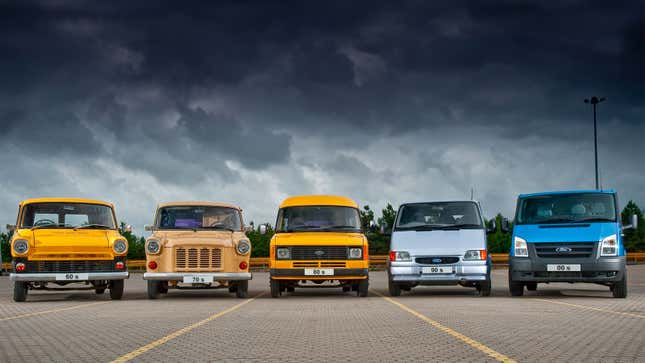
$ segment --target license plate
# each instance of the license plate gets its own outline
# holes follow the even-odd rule
[[[214,281],[213,276],[209,275],[191,275],[189,276],[184,276],[183,278],[183,282],[186,283],[211,283]]]
[[[88,280],[88,273],[59,273],[61,274],[56,274],[55,279],[56,277],[56,281],[81,281]]]
[[[305,269],[304,274],[307,276],[333,276],[334,274],[334,269]]]
[[[425,266],[427,267],[422,267],[422,273],[425,274],[452,274],[454,271],[452,266]]]
[[[547,271],[552,272],[577,272],[581,271],[581,265],[579,264],[547,264]]]

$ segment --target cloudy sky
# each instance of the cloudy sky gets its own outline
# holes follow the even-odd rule
[[[619,190],[622,204],[631,199],[645,207],[645,54],[643,1],[528,1],[454,2],[291,1],[169,2],[0,1],[0,222],[13,223],[19,201],[30,197],[59,196],[99,198],[116,203],[118,218],[133,224],[141,234],[143,224],[150,223],[157,202],[200,199],[237,203],[244,208],[248,220],[273,222],[279,201],[290,195],[317,193],[346,195],[380,210],[388,202],[470,198],[471,187],[488,217],[499,211],[511,216],[517,193],[594,187],[592,110],[582,99],[594,95],[608,97],[599,107],[599,154],[602,186]]]

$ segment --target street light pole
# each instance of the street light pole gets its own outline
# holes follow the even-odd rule
[[[585,99],[584,102],[587,103],[591,103],[593,108],[594,130],[594,145],[595,167],[595,187],[597,191],[599,188],[598,161],[597,140],[597,130],[596,107],[597,104],[604,101],[606,99],[603,97],[599,97],[594,96],[589,99]]]

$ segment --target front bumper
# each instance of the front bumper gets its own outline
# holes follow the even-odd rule
[[[604,282],[614,282],[622,280],[625,273],[625,267],[626,265],[625,256],[620,256],[616,257],[603,257],[596,259],[548,258],[550,259],[511,257],[509,263],[509,269],[512,279],[516,281],[533,282],[589,282],[593,283]],[[581,272],[547,272],[547,264],[581,264]]]
[[[487,261],[463,261],[453,264],[443,264],[440,266],[449,267],[453,267],[455,273],[449,274],[424,274],[421,268],[429,266],[420,264],[411,261],[409,262],[391,262],[389,266],[389,272],[390,280],[396,282],[414,282],[422,285],[447,284],[475,281],[484,281],[488,279],[489,273],[489,266]]]
[[[11,281],[32,282],[48,282],[57,281],[56,276],[62,274],[75,274],[73,273],[11,273],[10,276]],[[88,281],[99,280],[118,280],[127,279],[129,276],[129,272],[82,272],[82,274],[88,274],[88,279],[72,280],[62,280],[68,282]]]
[[[214,281],[243,280],[252,280],[252,274],[247,272],[233,273],[228,273],[224,272],[218,273],[185,272],[146,272],[143,276],[143,280],[160,280],[164,281],[183,280],[184,277],[188,277],[196,275],[203,276],[208,276],[213,277]]]
[[[283,269],[270,269],[270,277],[273,279],[284,279],[307,280],[318,280],[322,279],[327,280],[340,280],[363,279],[369,278],[369,269],[365,268],[334,268],[334,275],[320,276],[305,275],[305,269],[301,268],[285,268]]]

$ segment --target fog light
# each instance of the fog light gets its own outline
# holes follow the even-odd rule
[[[244,261],[242,261],[241,263],[240,261],[239,268],[242,270],[246,270],[248,266],[248,264]]]
[[[117,261],[115,265],[116,269],[121,270],[123,270],[125,267],[125,263],[121,261]]]
[[[15,267],[17,272],[23,272],[25,270],[26,266],[24,263],[17,263]]]
[[[158,266],[156,261],[150,261],[148,264],[149,269],[155,270]]]

